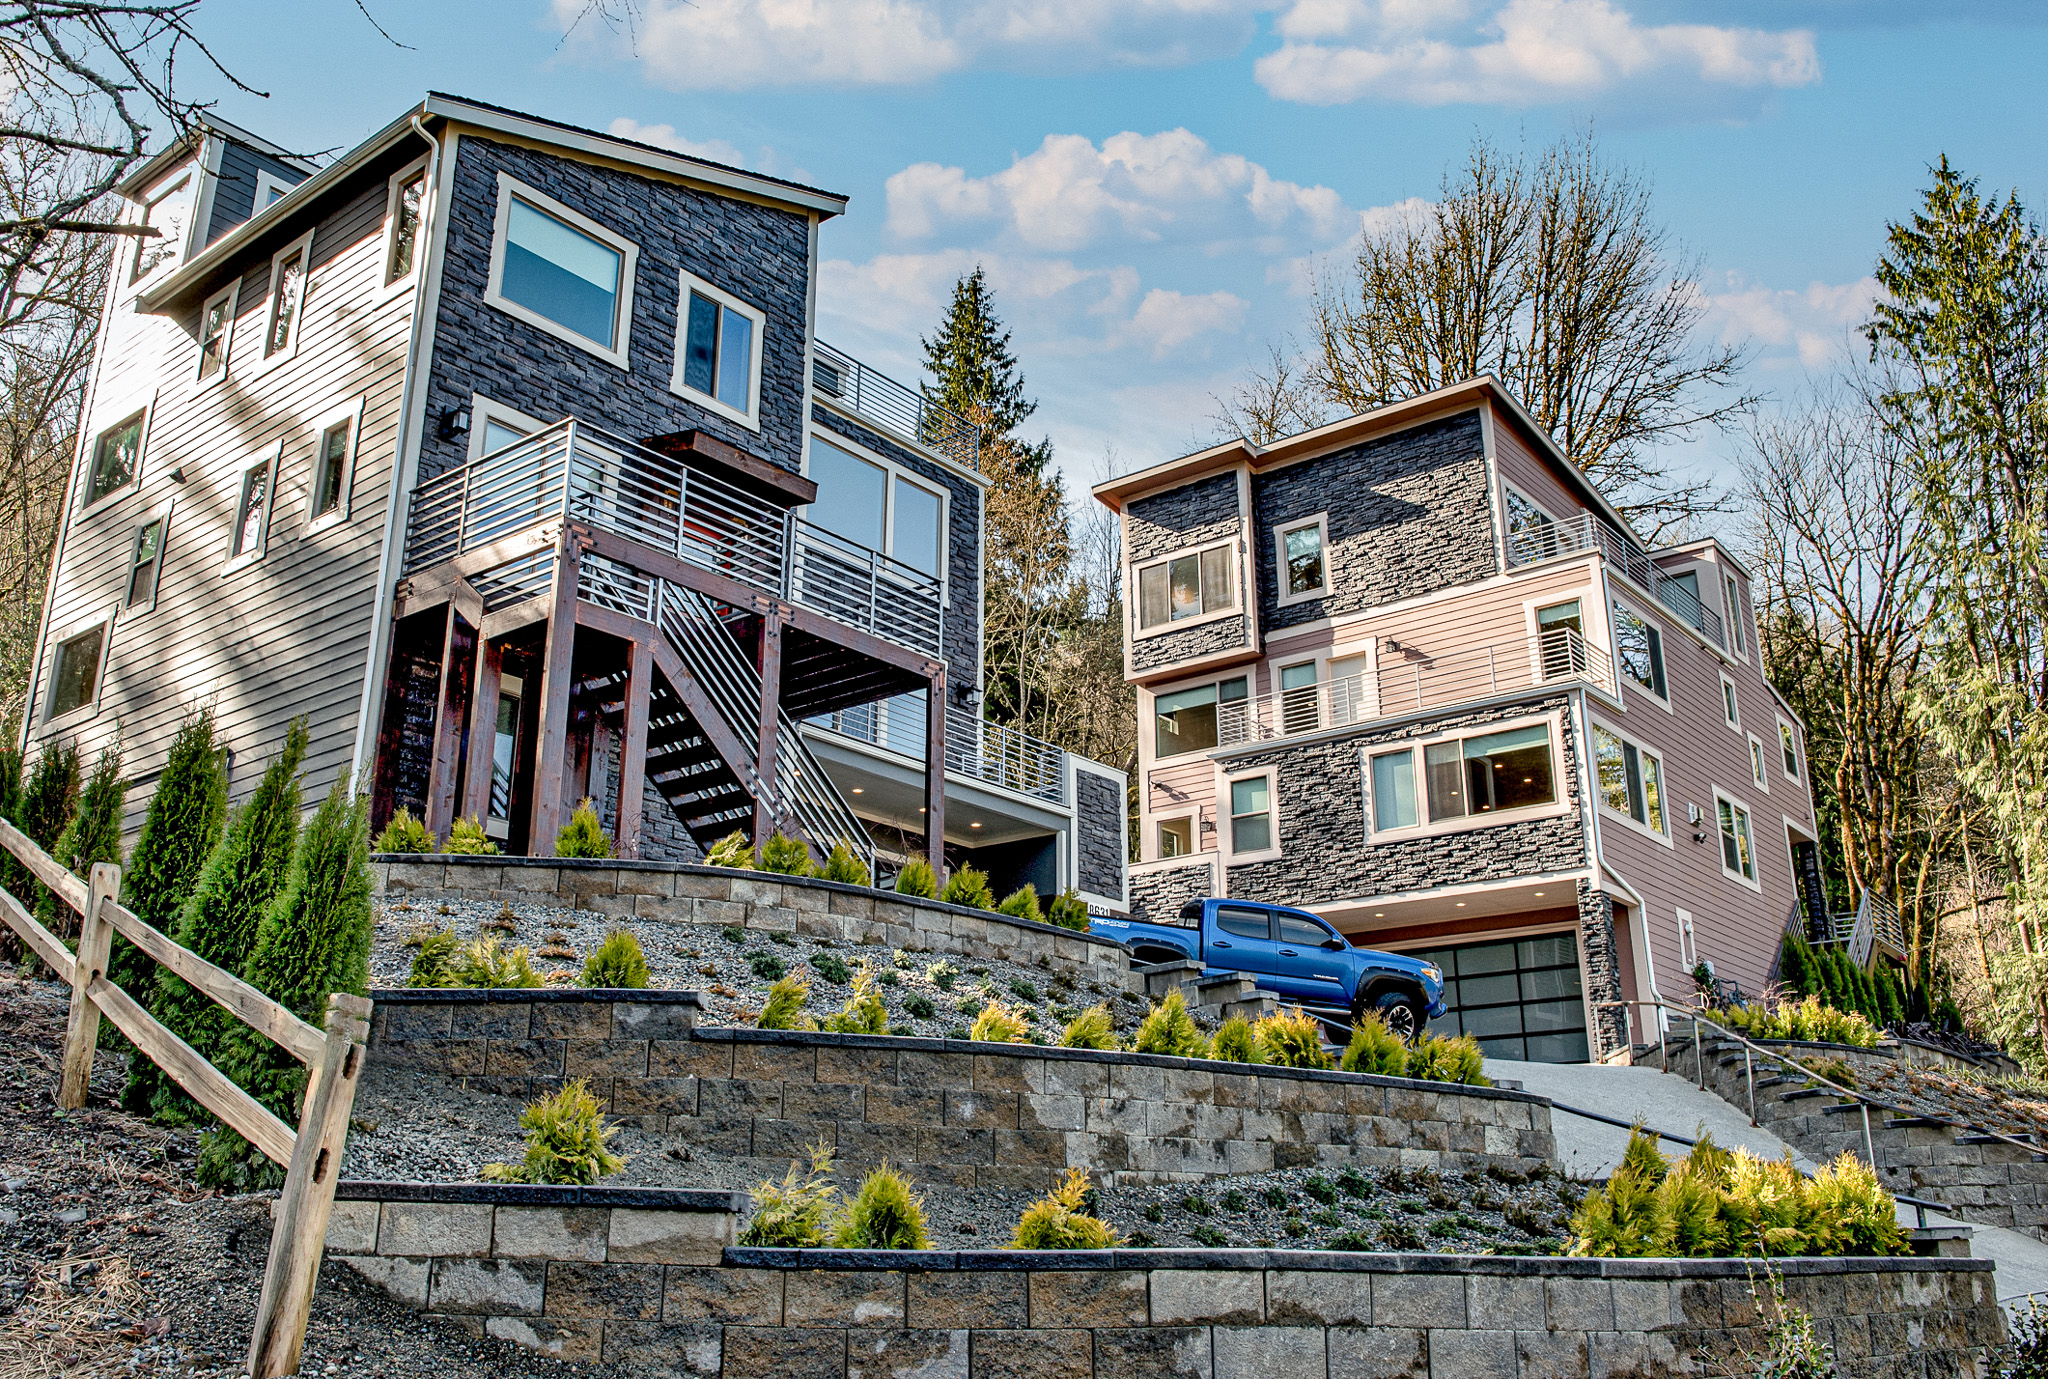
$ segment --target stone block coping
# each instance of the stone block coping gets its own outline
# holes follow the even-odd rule
[[[680,1005],[703,1009],[702,993],[694,990],[655,988],[592,988],[566,987],[500,988],[373,988],[367,993],[373,1003],[411,1005],[491,1003],[496,1004],[557,1004],[612,1003],[646,1005]]]
[[[744,1192],[718,1189],[559,1185],[485,1182],[423,1183],[344,1180],[337,1181],[334,1200],[505,1206],[610,1207],[642,1210],[657,1209],[698,1212],[739,1212],[748,1197]]]

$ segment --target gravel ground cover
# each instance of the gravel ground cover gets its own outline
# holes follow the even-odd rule
[[[1149,1008],[1140,997],[1038,967],[995,959],[973,959],[730,927],[619,919],[596,912],[535,904],[380,899],[371,965],[373,986],[404,986],[409,976],[413,952],[404,941],[423,929],[448,929],[460,940],[496,936],[504,947],[527,946],[537,969],[550,985],[574,984],[586,957],[614,927],[632,930],[649,965],[652,987],[699,990],[707,1002],[705,1024],[752,1025],[774,980],[788,973],[802,974],[810,983],[809,1013],[819,1018],[836,1011],[851,994],[851,976],[866,962],[875,973],[894,1034],[964,1038],[976,1014],[993,999],[1028,1017],[1039,1042],[1056,1043],[1066,1022],[1091,1005],[1107,1002],[1119,1032],[1129,1033]]]
[[[1859,1077],[1857,1088],[1918,1112],[2017,1136],[2032,1135],[2048,1143],[2048,1085],[2025,1080],[1977,1078],[1909,1065],[1900,1062],[1871,1077]],[[1801,1058],[1811,1068],[1813,1060]]]

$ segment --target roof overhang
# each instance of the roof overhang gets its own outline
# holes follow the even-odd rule
[[[225,136],[298,169],[310,176],[320,170],[315,162],[287,150],[245,129],[209,113],[197,117],[190,127],[117,183],[113,189],[117,195],[133,200],[198,146],[209,132]]]

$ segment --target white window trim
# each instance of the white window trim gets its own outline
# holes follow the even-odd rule
[[[171,519],[175,503],[173,497],[139,519],[130,540],[129,558],[117,605],[116,620],[122,622],[152,613],[159,599],[171,532]],[[137,547],[142,530],[160,520],[163,525],[157,560],[157,569],[148,601],[140,604],[128,604],[129,591],[132,587],[137,561]]]
[[[1229,617],[1242,615],[1246,612],[1242,561],[1232,559],[1233,604],[1229,607],[1187,618],[1172,620],[1148,629],[1138,625],[1143,613],[1138,601],[1141,572],[1190,555],[1199,555],[1227,545],[1235,557],[1238,538],[1233,535],[1226,538],[1176,550],[1128,566],[1127,606],[1132,609],[1132,640],[1142,640],[1185,630]]]
[[[759,432],[762,367],[767,320],[765,312],[686,270],[679,270],[677,326],[670,386],[671,392],[751,430]],[[733,408],[710,393],[699,391],[683,382],[689,324],[688,299],[693,291],[749,319],[752,323],[749,369],[749,403],[744,411]]]
[[[1331,550],[1328,532],[1327,512],[1308,517],[1275,524],[1272,530],[1275,548],[1275,584],[1276,606],[1281,607],[1327,598],[1332,591],[1331,576]],[[1322,583],[1316,589],[1296,594],[1284,593],[1287,574],[1285,538],[1288,533],[1312,526],[1317,529],[1322,563]]]
[[[1280,799],[1277,767],[1265,766],[1260,768],[1221,773],[1217,795],[1218,833],[1218,851],[1227,865],[1277,860],[1283,856]],[[1270,847],[1241,853],[1234,848],[1234,816],[1231,809],[1231,790],[1234,783],[1261,778],[1267,780]]]
[[[273,256],[262,311],[263,331],[259,348],[259,367],[266,368],[281,364],[295,357],[306,328],[306,302],[311,276],[310,251],[314,231],[309,231]],[[274,331],[279,277],[287,263],[296,257],[301,264],[290,336],[285,347],[274,352],[269,349]]]
[[[1743,731],[1738,692],[1732,678],[1725,671],[1719,674],[1722,699],[1723,718],[1725,726],[1731,731],[1741,735]],[[1731,715],[1729,711],[1731,707],[1735,710]]]
[[[1669,783],[1666,777],[1668,766],[1666,754],[1628,733],[1596,718],[1591,721],[1594,730],[1607,732],[1627,745],[1635,747],[1640,755],[1648,755],[1658,762],[1665,830],[1659,833],[1646,822],[1638,822],[1628,811],[1615,809],[1608,803],[1598,775],[1597,747],[1591,766],[1590,780],[1595,806],[1602,817],[1613,820],[1630,830],[1661,843],[1668,848],[1676,848],[1671,834],[1672,812]]]
[[[1797,783],[1801,781],[1806,764],[1796,728],[1784,716],[1778,715],[1777,720],[1779,729],[1778,754],[1778,765],[1781,773],[1787,781]],[[1792,746],[1792,753],[1800,768],[1798,772],[1784,770],[1785,743],[1788,737]]]
[[[156,397],[152,397],[138,407],[131,404],[114,410],[116,420],[92,432],[86,448],[80,480],[78,513],[82,516],[100,509],[123,497],[140,491],[152,433]],[[100,439],[138,412],[142,415],[141,435],[138,442],[134,473],[125,485],[112,489],[95,500],[88,497]]]
[[[1660,706],[1668,713],[1675,713],[1671,698],[1671,679],[1669,659],[1664,653],[1664,645],[1668,641],[1667,630],[1661,620],[1653,615],[1646,615],[1633,600],[1609,593],[1609,646],[1617,689],[1624,696],[1631,693],[1641,693],[1651,702]],[[1636,680],[1620,666],[1618,628],[1614,626],[1616,615],[1624,611],[1657,632],[1658,650],[1664,674],[1665,694],[1660,696],[1654,689]]]
[[[1156,754],[1156,702],[1161,697],[1216,686],[1226,679],[1242,679],[1246,680],[1247,700],[1231,702],[1248,702],[1256,692],[1256,665],[1242,665],[1208,675],[1190,682],[1180,682],[1172,686],[1140,690],[1140,735],[1141,765],[1148,767],[1164,762],[1180,762],[1198,760],[1214,749],[1196,749],[1163,757]]]
[[[104,693],[106,673],[110,664],[114,627],[119,611],[117,600],[115,606],[95,616],[81,620],[50,638],[46,644],[45,661],[47,680],[41,691],[38,735],[44,735],[83,723],[97,716]],[[93,696],[83,704],[58,716],[51,715],[58,679],[59,649],[66,643],[96,628],[103,628],[98,664],[94,667]]]
[[[1558,589],[1538,597],[1524,599],[1522,605],[1532,685],[1565,684],[1573,677],[1545,678],[1538,615],[1541,610],[1576,601],[1580,606],[1581,637],[1587,647],[1602,653],[1613,666],[1613,649],[1610,641],[1612,634],[1611,619],[1605,626],[1588,620],[1587,609],[1601,603],[1601,592],[1597,584],[1589,584],[1580,590]],[[1606,701],[1619,706],[1618,696],[1589,673],[1576,680]]]
[[[1440,836],[1524,820],[1555,817],[1576,811],[1568,793],[1569,780],[1560,753],[1563,731],[1561,714],[1552,712],[1361,745],[1359,760],[1366,818],[1372,817],[1370,756],[1413,747],[1418,824],[1392,830],[1367,832],[1366,844]],[[1516,809],[1464,815],[1440,821],[1430,818],[1423,753],[1428,745],[1498,733],[1540,724],[1548,727],[1554,790],[1559,798],[1550,803]]]
[[[135,278],[132,272],[135,258],[141,251],[143,240],[138,235],[118,256],[126,262],[117,263],[114,269],[123,299],[139,294],[168,273],[183,265],[191,244],[200,196],[196,179],[205,175],[198,163],[194,162],[166,176],[155,195],[144,194],[135,204],[138,218],[130,220],[130,224],[145,225],[149,222],[141,217],[156,205],[171,198],[182,183],[192,183],[192,205],[187,217],[183,240],[172,255],[144,275]]]
[[[391,266],[396,246],[399,198],[402,186],[415,175],[424,176],[427,161],[424,157],[391,174],[387,184],[387,200],[382,246],[380,274],[385,295],[398,295],[415,285],[419,279],[426,246],[429,242],[428,223],[433,187],[423,185],[420,209],[420,223],[416,233],[412,266],[405,274],[392,275]]]
[[[243,465],[234,471],[234,485],[228,508],[229,514],[227,550],[227,560],[222,572],[223,578],[264,559],[278,504],[278,482],[283,445],[280,441],[270,449],[266,457]],[[253,547],[238,554],[233,550],[241,517],[241,499],[248,474],[267,467],[269,472],[262,522]]]
[[[950,607],[952,540],[950,526],[952,493],[945,485],[898,463],[834,432],[813,430],[811,434],[812,441],[821,440],[884,470],[888,477],[890,486],[885,495],[884,527],[883,536],[885,548],[881,553],[893,560],[896,513],[894,482],[899,478],[937,497],[940,541],[937,575],[943,604]],[[803,474],[809,476],[810,444],[804,447]]]
[[[194,366],[195,388],[200,389],[211,388],[227,378],[234,368],[234,348],[241,279],[238,275],[224,287],[207,298],[201,307],[198,320],[201,333],[199,357]],[[213,306],[224,300],[228,303],[222,338],[221,368],[213,374],[202,377],[198,371],[204,365],[203,333],[206,320]]]
[[[1178,860],[1196,855],[1199,843],[1199,810],[1185,813],[1157,816],[1152,819],[1155,860]],[[1168,856],[1162,848],[1166,824],[1183,822],[1188,825],[1190,843],[1189,852]]]
[[[466,460],[473,461],[482,457],[487,422],[493,420],[520,430],[530,436],[551,424],[478,393],[472,393],[471,422],[468,438]]]
[[[266,193],[275,190],[279,193],[279,199],[288,194],[299,184],[287,182],[266,169],[258,168],[255,175],[256,181],[255,193],[252,203],[251,217],[262,213],[273,201],[266,199]]]
[[[1362,747],[1359,760],[1363,779],[1363,797],[1367,842],[1388,838],[1406,838],[1420,836],[1427,826],[1427,805],[1422,788],[1425,783],[1417,776],[1411,783],[1418,788],[1415,796],[1418,824],[1386,828],[1379,827],[1373,790],[1372,759],[1378,756],[1409,752],[1411,776],[1415,773],[1418,748],[1413,740],[1376,743]]]
[[[1710,833],[1722,874],[1741,885],[1761,894],[1761,868],[1757,854],[1755,812],[1740,798],[1715,786],[1711,788],[1715,811],[1709,821]],[[1740,872],[1728,867],[1719,821],[1719,809],[1724,800],[1748,819],[1751,862],[1758,873],[1757,879],[1745,878]]]
[[[630,371],[630,341],[639,245],[528,185],[502,172],[498,174],[498,197],[485,302],[527,324],[623,370]],[[614,345],[607,347],[501,295],[510,207],[515,196],[618,251],[622,255],[620,290],[615,304]]]
[[[1746,735],[1751,756],[1750,760],[1752,780],[1767,796],[1770,792],[1769,779],[1771,773],[1767,746],[1758,734],[1749,731]]]
[[[308,472],[308,490],[306,502],[307,536],[347,522],[352,505],[352,490],[360,444],[364,397],[359,394],[356,399],[337,408],[317,420],[311,429],[312,441],[311,467]],[[342,460],[343,471],[338,505],[334,511],[316,517],[312,505],[317,501],[324,436],[330,428],[344,422],[349,425],[347,450]]]

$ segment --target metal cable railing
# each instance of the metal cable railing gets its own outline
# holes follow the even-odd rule
[[[978,471],[979,428],[962,416],[820,341],[813,341],[813,384],[818,395],[842,404],[902,438],[926,446]]]
[[[1506,557],[1511,568],[1587,551],[1597,551],[1618,571],[1717,646],[1727,646],[1722,616],[1702,603],[1688,582],[1666,575],[1634,540],[1618,531],[1587,511],[1561,522],[1545,522],[1509,533]]]

